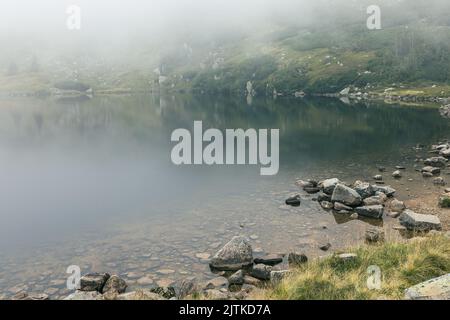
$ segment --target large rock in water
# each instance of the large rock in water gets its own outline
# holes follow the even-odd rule
[[[399,220],[400,224],[407,228],[409,230],[420,231],[439,230],[441,229],[441,224],[439,219],[436,215],[420,214],[416,213],[410,210],[405,210],[400,216]]]
[[[426,281],[409,288],[405,292],[405,299],[414,300],[450,300],[450,273],[443,276]]]
[[[381,205],[370,205],[368,206],[364,206],[355,208],[356,214],[357,212],[359,216],[363,216],[371,218],[380,219],[382,218],[384,211],[384,207]]]
[[[80,282],[80,290],[83,291],[97,291],[101,293],[105,284],[110,277],[111,276],[107,273],[91,273],[81,277]]]
[[[333,179],[326,179],[319,183],[319,186],[325,194],[331,195],[333,192],[336,186],[336,185],[340,183],[339,179],[335,178],[331,178]]]
[[[235,237],[213,256],[210,262],[210,267],[217,270],[231,271],[235,271],[247,266],[253,265],[253,257],[252,248],[247,238],[242,236]]]
[[[332,196],[332,202],[339,202],[349,206],[355,207],[361,204],[362,200],[361,196],[354,190],[342,184],[337,184],[335,188],[334,189]]]

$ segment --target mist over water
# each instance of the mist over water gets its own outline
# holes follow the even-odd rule
[[[46,292],[53,299],[64,298],[70,291],[64,287],[68,265],[79,265],[83,273],[104,272],[121,275],[134,290],[138,279],[145,276],[166,285],[193,275],[202,281],[214,277],[206,260],[235,235],[249,235],[255,256],[271,253],[303,252],[313,259],[323,254],[318,243],[332,243],[331,253],[362,242],[367,225],[383,227],[388,241],[403,236],[391,226],[398,221],[387,215],[382,219],[351,219],[349,215],[323,210],[320,204],[294,184],[296,180],[335,178],[351,184],[356,180],[372,181],[379,164],[390,170],[400,165],[406,168],[400,181],[386,174],[384,182],[397,189],[396,198],[410,201],[425,189],[440,192],[439,187],[416,171],[420,157],[427,156],[428,146],[450,136],[450,124],[433,105],[449,101],[450,4],[449,0],[380,0],[381,29],[367,28],[368,9],[373,0],[150,0],[3,0],[0,4],[0,299],[22,292]],[[195,121],[201,121],[205,129],[279,129],[279,173],[274,176],[260,176],[260,165],[173,165],[171,133],[182,127],[192,132]],[[73,6],[80,10],[79,28],[69,27]],[[300,207],[285,206],[287,198],[301,193]]]
[[[245,199],[261,182],[282,181],[289,185],[299,176],[310,177],[321,168],[331,166],[336,170],[353,163],[373,169],[377,162],[401,160],[403,152],[418,143],[430,143],[444,135],[450,129],[448,124],[435,109],[409,109],[386,107],[378,104],[350,106],[337,101],[324,99],[300,101],[257,99],[251,107],[240,99],[179,96],[171,98],[140,96],[136,97],[99,97],[83,102],[60,102],[53,100],[21,99],[1,102],[0,120],[2,125],[0,136],[1,193],[0,209],[2,222],[0,232],[2,250],[12,251],[45,243],[56,245],[59,241],[93,230],[101,236],[109,225],[136,222],[143,217],[157,219],[161,216],[182,215],[192,208],[199,209],[225,194],[235,194]],[[170,151],[174,144],[170,142],[170,133],[177,127],[191,130],[195,119],[202,119],[205,128],[280,128],[280,172],[278,177],[263,177],[259,175],[259,166],[174,166],[170,160]],[[221,207],[210,215],[220,215]],[[240,209],[230,201],[229,208]],[[327,109],[327,116],[323,116],[323,109]],[[351,176],[351,168],[347,173],[342,174]]]

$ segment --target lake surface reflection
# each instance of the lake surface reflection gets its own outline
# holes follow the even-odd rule
[[[347,218],[324,211],[308,196],[302,193],[302,205],[297,208],[284,208],[283,201],[292,193],[300,192],[294,184],[296,179],[337,177],[350,182],[356,179],[370,179],[376,172],[376,165],[392,166],[407,165],[404,180],[414,177],[408,192],[400,191],[399,198],[414,197],[414,190],[425,183],[412,169],[416,154],[411,148],[419,143],[430,144],[450,134],[450,122],[440,117],[436,109],[371,103],[347,104],[335,99],[254,99],[251,105],[241,98],[136,95],[99,97],[88,99],[1,99],[0,105],[0,295],[10,296],[22,290],[33,292],[48,292],[54,299],[68,293],[65,288],[66,268],[70,265],[79,265],[83,272],[96,271],[116,272],[127,278],[131,286],[170,284],[190,275],[203,279],[212,277],[205,256],[214,252],[236,234],[245,234],[251,237],[256,254],[302,250],[313,256],[322,255],[317,244],[326,241],[332,242],[332,252],[361,241],[365,226],[373,221],[351,221]],[[276,177],[259,176],[259,166],[174,166],[170,159],[171,148],[170,135],[175,128],[192,128],[194,120],[202,120],[204,128],[280,129],[280,171]],[[400,188],[403,182],[390,181],[388,176],[386,181]],[[398,236],[393,230],[387,236]]]

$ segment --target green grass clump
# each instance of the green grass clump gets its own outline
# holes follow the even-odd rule
[[[334,256],[310,262],[296,269],[293,274],[279,284],[257,292],[255,298],[263,299],[300,300],[312,300],[385,299],[403,299],[405,289],[424,281],[450,273],[450,239],[443,236],[431,236],[426,238],[405,243],[386,243],[374,246],[364,246],[349,251],[357,254],[357,259],[346,261]],[[378,266],[381,270],[381,289],[377,290],[369,289],[367,283],[369,266]]]
[[[439,206],[443,208],[450,208],[450,197],[448,196],[442,196],[439,200]]]

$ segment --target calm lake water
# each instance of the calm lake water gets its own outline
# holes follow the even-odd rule
[[[101,271],[120,274],[134,287],[172,284],[181,279],[194,276],[200,280],[214,277],[205,258],[238,233],[250,236],[256,254],[302,251],[311,256],[323,255],[317,244],[330,241],[333,252],[362,241],[365,227],[374,221],[350,220],[346,217],[326,212],[294,185],[296,179],[337,177],[345,181],[370,179],[377,171],[376,164],[387,166],[386,182],[399,189],[411,178],[407,191],[399,190],[399,199],[411,198],[420,187],[433,188],[413,170],[416,153],[412,148],[419,143],[428,145],[450,135],[450,121],[440,117],[436,108],[406,107],[371,102],[350,105],[334,99],[254,99],[251,105],[239,98],[176,96],[160,97],[140,94],[139,96],[96,97],[92,99],[0,99],[0,296],[10,296],[23,290],[30,292],[46,292],[53,298],[60,298],[69,292],[65,289],[66,269],[69,265],[80,265],[82,272]],[[203,128],[280,128],[280,171],[276,177],[259,176],[259,166],[174,166],[170,159],[171,148],[170,135],[175,128],[192,128],[194,120],[203,120]],[[300,193],[303,199],[300,208],[283,207],[284,200],[293,193]],[[405,165],[407,169],[401,181],[390,181],[390,171],[396,165]],[[388,224],[396,223],[388,219],[378,223],[386,228],[388,237],[399,236]]]

